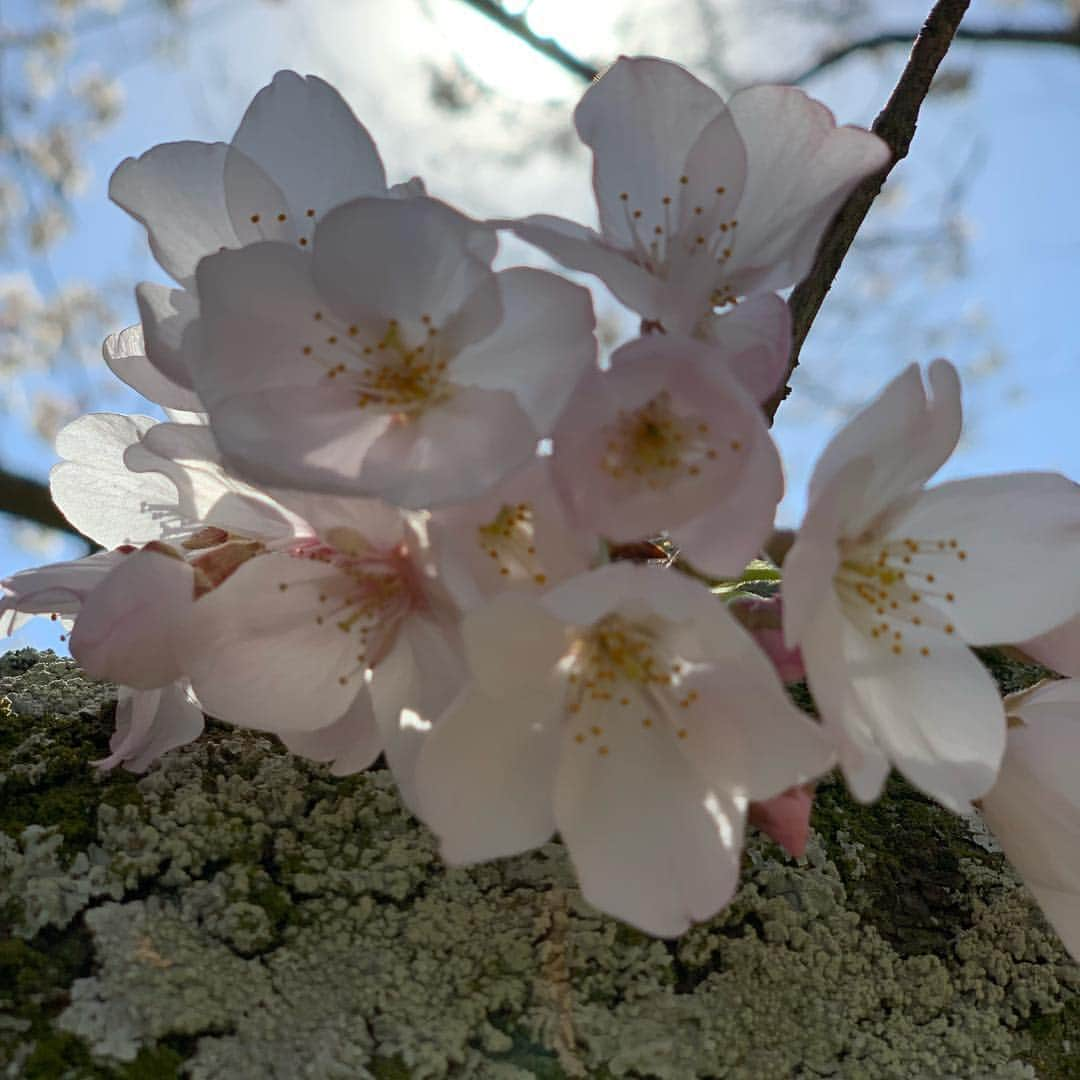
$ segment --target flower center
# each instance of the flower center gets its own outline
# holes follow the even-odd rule
[[[355,402],[360,409],[392,414],[405,419],[413,418],[432,406],[445,402],[453,389],[446,375],[448,362],[439,343],[438,330],[428,315],[421,316],[422,331],[419,343],[408,336],[396,319],[389,319],[383,330],[353,324],[345,325],[322,311],[315,311],[313,321],[320,324],[320,339],[301,347],[302,357],[321,365],[327,379],[343,381],[355,395]]]
[[[704,467],[720,458],[721,441],[713,436],[709,423],[698,416],[680,416],[673,408],[670,393],[663,391],[636,410],[620,412],[615,422],[604,429],[606,441],[599,467],[615,480],[634,490],[644,487],[654,490],[665,489],[680,478],[700,476]],[[740,439],[728,439],[725,445],[729,452],[738,452],[743,448]]]
[[[476,528],[477,542],[493,561],[501,577],[511,584],[530,582],[540,585],[546,584],[548,578],[541,568],[535,541],[534,511],[530,503],[524,502],[512,505],[503,505],[493,520]]]
[[[956,538],[915,539],[911,538],[880,540],[870,538],[842,544],[842,560],[834,580],[841,603],[850,620],[869,636],[898,656],[911,644],[905,639],[917,636],[923,627],[952,635],[956,630],[948,615],[949,606],[957,601],[956,592],[943,588],[940,579],[950,560],[964,561],[969,557]],[[930,645],[922,644],[916,648],[919,655],[930,656]]]
[[[696,691],[682,689],[689,663],[666,655],[662,642],[662,620],[634,621],[613,613],[578,634],[559,667],[566,680],[566,714],[576,744],[606,758],[631,730],[638,734],[643,731],[673,729],[677,739],[686,740],[690,730],[674,719],[680,711],[690,710],[699,699]]]

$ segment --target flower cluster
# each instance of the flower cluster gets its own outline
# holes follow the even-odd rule
[[[655,58],[620,59],[585,93],[574,119],[593,155],[599,231],[547,215],[479,223],[429,196],[419,178],[390,186],[373,141],[336,92],[321,80],[283,72],[255,97],[230,144],[166,143],[116,169],[110,195],[146,228],[154,256],[176,284],[137,287],[141,323],[106,340],[105,362],[168,417],[87,415],[61,431],[51,491],[69,521],[105,549],[86,558],[13,575],[0,598],[0,633],[39,613],[66,621],[72,653],[88,673],[122,687],[109,766],[141,768],[200,733],[204,715],[278,735],[289,749],[349,774],[385,755],[405,801],[434,831],[450,864],[507,856],[561,835],[590,902],[656,935],[676,935],[718,911],[733,896],[748,819],[797,854],[805,842],[813,780],[838,764],[858,799],[876,799],[890,767],[958,813],[978,801],[1074,952],[1080,947],[1080,810],[1071,773],[1080,742],[1080,693],[1066,680],[1004,704],[969,645],[1020,642],[1064,673],[1080,676],[1080,487],[1058,474],[1007,474],[923,487],[953,451],[961,431],[960,382],[947,361],[907,369],[833,439],[814,471],[805,520],[783,562],[779,597],[752,598],[738,584],[769,547],[784,476],[761,406],[785,376],[791,325],[781,291],[805,276],[827,223],[856,184],[888,162],[887,146],[790,87],[755,87],[725,102],[682,68]],[[509,230],[571,269],[595,275],[641,319],[641,336],[599,357],[590,291],[550,271],[494,267],[499,230]],[[783,686],[806,673],[821,722],[795,709]]]

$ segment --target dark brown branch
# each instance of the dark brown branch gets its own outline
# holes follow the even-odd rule
[[[508,13],[497,0],[461,0],[466,4],[495,22],[535,50],[553,61],[572,74],[589,83],[599,75],[599,70],[565,50],[558,42],[551,38],[540,37],[529,27],[525,17]]]
[[[937,0],[915,40],[907,63],[887,103],[871,127],[890,147],[892,156],[885,168],[859,184],[846,201],[825,233],[809,274],[794,290],[789,302],[792,316],[793,342],[785,383],[763,407],[771,423],[780,404],[790,392],[788,381],[798,363],[800,350],[857,232],[892,168],[906,156],[915,133],[920,108],[929,91],[934,76],[952,41],[971,0]]]
[[[974,43],[1040,45],[1053,45],[1080,49],[1080,21],[1070,27],[1049,29],[1013,27],[973,28],[958,28],[953,40]],[[855,40],[828,52],[822,56],[809,67],[786,81],[795,84],[804,83],[828,69],[856,54],[906,44],[910,41],[910,34],[901,32],[888,32]]]
[[[43,526],[65,532],[89,543],[87,539],[67,521],[53,503],[47,485],[9,472],[0,467],[0,512],[30,521]]]

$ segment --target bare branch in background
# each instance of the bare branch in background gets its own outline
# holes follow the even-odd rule
[[[0,469],[0,511],[48,528],[59,530],[85,541],[93,549],[97,547],[67,521],[53,503],[48,486],[37,481]]]
[[[1000,26],[992,28],[959,28],[954,36],[954,41],[970,43],[1048,45],[1080,49],[1080,20],[1068,27],[1047,29]],[[803,83],[856,54],[907,44],[911,36],[902,32],[887,32],[849,42],[825,54],[808,68],[786,80],[794,85]]]
[[[970,0],[938,0],[915,40],[909,59],[887,103],[871,127],[890,147],[893,156],[885,169],[861,183],[844,204],[823,237],[814,264],[806,278],[793,291],[790,301],[793,329],[793,344],[785,383],[764,406],[767,417],[772,421],[780,404],[790,392],[788,381],[798,363],[800,350],[857,232],[892,168],[906,156],[915,133],[920,108],[928,93],[934,76],[955,36],[960,22],[969,7]]]
[[[566,50],[554,39],[539,36],[530,28],[524,15],[513,15],[506,11],[497,0],[461,0],[465,4],[489,18],[537,51],[555,62],[571,73],[587,82],[591,81],[599,75],[599,70]]]

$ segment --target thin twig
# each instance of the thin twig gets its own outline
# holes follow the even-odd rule
[[[1061,28],[1030,28],[1005,26],[986,28],[959,28],[953,36],[956,42],[1000,44],[1043,45],[1080,48],[1080,21],[1069,27]],[[855,54],[906,44],[910,41],[910,34],[902,32],[886,32],[854,40],[827,52],[806,69],[784,81],[794,84],[802,84]]]
[[[590,82],[599,75],[599,70],[566,50],[555,39],[538,36],[529,26],[525,17],[521,15],[513,15],[506,11],[497,0],[461,0],[466,4],[495,22],[535,50],[586,82]]]
[[[52,529],[63,531],[89,543],[87,539],[67,521],[53,503],[47,485],[7,471],[0,467],[0,512],[12,515]]]
[[[865,180],[856,187],[824,234],[814,263],[807,277],[795,288],[789,301],[792,317],[793,343],[784,384],[763,407],[771,423],[780,404],[790,393],[789,379],[798,363],[800,350],[859,228],[892,168],[906,156],[915,133],[920,108],[929,91],[933,78],[953,39],[971,0],[937,0],[915,40],[909,59],[888,101],[872,125],[872,130],[886,142],[892,152],[890,161],[882,170]]]

